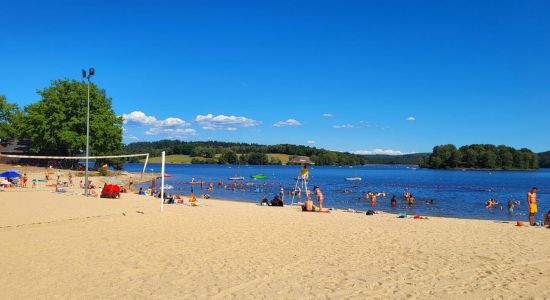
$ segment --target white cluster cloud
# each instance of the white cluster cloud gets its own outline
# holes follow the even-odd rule
[[[325,113],[321,116],[326,117],[333,117],[333,114],[331,113]]]
[[[208,130],[224,130],[233,131],[237,130],[237,127],[250,127],[259,125],[262,122],[241,116],[233,116],[219,115],[215,116],[212,114],[208,114],[206,115],[197,115],[194,121],[198,123],[203,129]]]
[[[316,144],[316,141],[312,140],[308,140],[307,143],[308,144]]]
[[[353,128],[357,128],[357,126],[350,124],[343,124],[341,125],[334,125],[331,127],[338,129],[344,129],[342,128],[348,129]]]
[[[189,136],[189,135],[193,136],[197,135],[196,131],[195,129],[187,128],[169,128],[157,127],[153,127],[151,128],[144,133],[147,135],[155,135],[162,134],[176,136]]]
[[[409,117],[405,119],[408,121],[416,121],[416,118],[413,116],[409,116]]]
[[[294,126],[298,126],[302,125],[298,120],[294,119],[289,119],[285,121],[280,121],[273,124],[273,126],[277,127]]]
[[[127,140],[139,140],[139,138],[133,135],[125,135],[123,138]]]
[[[169,117],[165,119],[157,119],[156,117],[148,115],[140,111],[134,111],[130,113],[122,115],[124,124],[149,127],[144,133],[147,135],[160,135],[158,134],[171,135],[167,138],[175,137],[180,138],[185,136],[196,135],[196,129],[184,128],[191,125],[190,123],[176,117]],[[125,139],[137,140],[138,138],[132,135],[127,135]],[[124,127],[123,132],[128,132],[128,128]]]
[[[408,153],[401,152],[403,151],[388,149],[374,149],[372,150],[360,150],[352,151],[353,154],[366,155],[403,155]]]
[[[189,123],[179,118],[174,117],[170,117],[163,120],[159,120],[153,116],[148,116],[144,113],[140,111],[134,111],[130,113],[122,115],[124,124],[132,124],[144,126],[166,127],[185,126],[189,126]]]

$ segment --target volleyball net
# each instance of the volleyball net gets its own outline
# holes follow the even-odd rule
[[[15,189],[23,187],[31,187],[35,189],[51,189],[54,184],[60,181],[70,186],[77,186],[75,177],[81,177],[84,175],[85,163],[86,160],[94,162],[108,160],[126,160],[141,157],[145,158],[141,172],[141,178],[146,171],[149,159],[149,153],[117,155],[85,156],[48,156],[32,155],[4,154],[0,152],[0,163],[12,165],[9,167],[20,175],[17,179],[10,179],[11,182],[16,182]],[[103,176],[101,182],[117,184],[121,185],[120,179],[115,177]],[[78,168],[70,170],[67,174],[66,170],[68,165],[66,161],[77,161]],[[45,163],[37,163],[37,161],[45,161]],[[66,172],[59,172],[62,168]],[[7,170],[0,170],[1,173]],[[76,164],[68,164],[73,166]]]

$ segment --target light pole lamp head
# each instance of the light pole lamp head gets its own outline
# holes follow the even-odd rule
[[[90,69],[89,67],[89,75],[90,77],[95,75],[95,70],[92,66]]]
[[[87,77],[86,70],[82,69],[82,77],[85,78]]]

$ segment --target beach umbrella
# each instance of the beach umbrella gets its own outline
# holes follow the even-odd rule
[[[311,165],[315,164],[310,160],[310,158],[306,156],[298,156],[294,158],[289,162],[296,164],[307,164]]]
[[[0,173],[0,177],[9,178],[16,178],[22,176],[15,170],[10,170],[2,173]]]

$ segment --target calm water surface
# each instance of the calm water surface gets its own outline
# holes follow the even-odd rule
[[[550,211],[550,169],[543,169],[536,171],[456,171],[417,169],[407,166],[322,167],[313,166],[310,171],[310,186],[319,185],[325,196],[325,207],[350,208],[361,210],[372,209],[371,203],[366,201],[364,196],[367,191],[388,193],[388,197],[379,199],[375,209],[391,212],[404,212],[411,214],[505,220],[526,219],[526,194],[533,185],[539,187],[539,212],[537,220],[542,219],[542,214]],[[235,191],[215,185],[214,191],[209,193],[212,197],[257,202],[265,194],[270,200],[282,186],[285,190],[293,190],[300,166],[238,166],[216,165],[166,165],[166,172],[174,177],[166,178],[166,183],[174,187],[167,193],[189,195],[192,186],[187,183],[193,178],[198,181],[215,182],[222,180],[228,185],[228,177],[239,175],[244,177],[248,184],[244,189]],[[499,207],[487,210],[483,204],[490,197],[494,198],[504,206],[503,211]],[[402,195],[405,190],[411,192],[416,198],[415,206],[408,207]],[[511,216],[505,206],[510,199],[515,201],[520,200],[521,204]],[[125,171],[140,171],[144,164],[126,164]],[[265,180],[251,180],[250,176],[261,173],[270,177]],[[396,195],[399,205],[394,209],[389,203],[392,195]],[[152,164],[147,167],[149,171],[160,172],[160,164]],[[346,182],[345,177],[363,177],[361,182]],[[435,204],[429,205],[425,204],[425,200],[433,200]],[[195,185],[195,192],[199,194],[200,188]],[[285,198],[285,204],[290,200],[288,194]],[[352,193],[343,193],[350,189]]]

